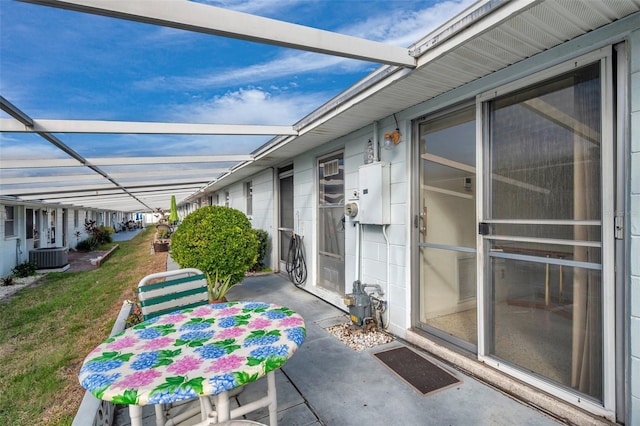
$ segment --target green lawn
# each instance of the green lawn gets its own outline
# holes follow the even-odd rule
[[[119,243],[120,248],[97,270],[69,273],[50,273],[32,286],[21,290],[8,300],[0,303],[0,400],[0,425],[70,425],[85,392],[78,383],[77,376],[81,362],[88,353],[108,336],[124,300],[134,298],[136,284],[144,275],[166,270],[166,253],[152,254],[151,245],[155,228],[150,227],[130,241]]]

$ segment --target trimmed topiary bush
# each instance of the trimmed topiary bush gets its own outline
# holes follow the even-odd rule
[[[210,292],[210,298],[215,299],[222,298],[229,288],[243,280],[246,271],[254,265],[258,254],[258,241],[249,221],[243,213],[238,210],[222,206],[208,206],[199,209],[189,214],[172,235],[171,250],[171,257],[183,268],[196,268],[201,270],[206,274]]]

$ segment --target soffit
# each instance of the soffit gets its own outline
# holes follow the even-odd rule
[[[488,27],[480,34],[470,38],[474,30],[472,26],[445,41],[449,47],[417,68],[395,79],[391,76],[380,88],[369,95],[347,101],[327,115],[318,117],[305,128],[300,129],[300,136],[290,139],[264,157],[237,169],[230,175],[210,186],[207,190],[215,190],[240,180],[248,178],[254,173],[264,168],[277,166],[296,156],[383,119],[391,115],[436,97],[587,33],[633,14],[640,20],[640,0],[606,0],[589,2],[569,0],[548,0],[532,3]],[[480,21],[473,25],[482,25]]]

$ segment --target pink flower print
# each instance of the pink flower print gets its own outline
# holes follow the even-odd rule
[[[171,345],[174,341],[174,339],[167,337],[160,337],[146,341],[144,345],[140,347],[140,349],[149,350],[156,350],[165,348]]]
[[[271,323],[271,321],[267,319],[260,317],[253,320],[253,321],[249,323],[248,327],[252,329],[263,329],[268,327]]]
[[[113,350],[119,350],[132,347],[140,341],[136,337],[130,336],[126,336],[106,345],[107,348]]]
[[[223,357],[219,358],[213,361],[209,367],[204,371],[209,372],[228,372],[236,370],[242,365],[246,362],[246,358],[241,356],[233,355]]]
[[[186,319],[188,317],[184,314],[170,314],[160,318],[157,322],[159,324],[173,324],[178,323]]]
[[[289,327],[304,325],[304,322],[302,318],[298,317],[286,317],[282,319],[281,319],[279,323],[280,326]]]
[[[206,306],[196,308],[192,313],[191,311],[191,316],[200,317],[206,316],[211,314],[211,310],[210,308]]]
[[[146,386],[153,382],[158,377],[162,376],[162,373],[157,370],[145,370],[143,371],[137,371],[130,375],[126,376],[112,385],[112,388],[133,389],[137,389],[141,387]]]
[[[229,307],[219,311],[219,315],[222,316],[232,316],[238,314],[242,312],[240,308],[236,307]]]
[[[227,328],[220,331],[216,334],[216,337],[220,339],[234,338],[239,336],[243,334],[245,329],[241,328]]]
[[[103,347],[99,346],[95,348],[87,355],[86,359],[88,359],[92,357],[94,355],[101,355],[103,351]]]
[[[197,370],[200,366],[203,361],[201,359],[190,356],[187,356],[179,360],[175,361],[169,366],[168,365],[167,371],[177,374],[185,374],[193,370]]]

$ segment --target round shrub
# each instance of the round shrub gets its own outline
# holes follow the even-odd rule
[[[257,257],[258,241],[249,221],[243,213],[238,210],[223,206],[207,206],[190,213],[183,221],[172,235],[171,246],[171,257],[183,268],[196,268],[202,270],[207,276],[209,281],[217,277],[221,280],[229,278],[231,284],[239,283],[244,277],[245,272],[255,263]]]

